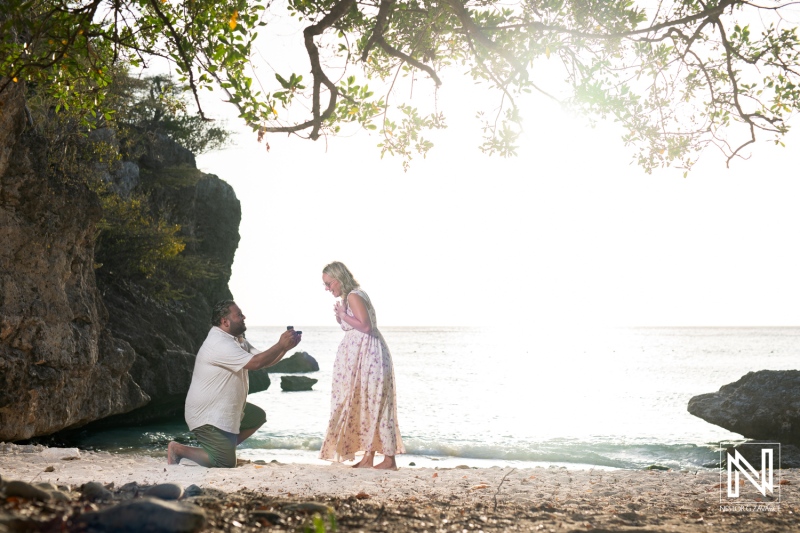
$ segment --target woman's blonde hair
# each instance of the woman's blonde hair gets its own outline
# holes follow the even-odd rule
[[[330,263],[324,267],[322,273],[334,278],[339,281],[342,287],[341,295],[344,302],[347,303],[347,295],[353,290],[359,288],[359,284],[347,267],[341,262],[336,261]]]

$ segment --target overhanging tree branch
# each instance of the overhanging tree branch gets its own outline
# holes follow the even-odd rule
[[[361,57],[362,62],[366,61],[369,53],[378,41],[378,40],[383,38],[384,32],[391,12],[395,4],[395,0],[382,0],[380,4],[378,13],[376,17],[375,24],[371,34],[362,52]]]
[[[338,93],[336,86],[327,76],[321,66],[319,51],[313,39],[320,35],[343,17],[355,4],[355,0],[341,0],[334,5],[330,12],[321,19],[318,23],[308,27],[303,31],[305,47],[311,64],[311,70],[313,81],[312,106],[312,119],[303,123],[292,126],[270,127],[264,127],[265,132],[282,132],[291,133],[311,128],[310,139],[317,139],[323,124],[334,112]],[[321,86],[326,86],[330,93],[328,105],[324,112],[320,112]]]
[[[483,33],[483,29],[477,26],[460,0],[445,0],[461,23],[466,33],[483,47],[495,53],[509,63],[520,76],[521,79],[527,79],[527,71],[522,64],[501,47],[497,46],[490,38]]]
[[[182,36],[178,34],[170,20],[160,8],[158,4],[159,0],[150,0],[149,4],[157,15],[169,30],[170,36],[183,63],[182,67],[187,72],[189,86],[193,94],[201,118],[206,119],[201,105],[197,88],[194,78],[193,69],[193,62],[184,49]]]
[[[84,114],[101,113],[110,67],[123,66],[128,57],[135,66],[154,56],[165,56],[182,71],[184,88],[191,90],[201,115],[199,92],[215,81],[228,95],[247,124],[262,132],[308,133],[302,136],[316,139],[324,132],[336,133],[347,122],[374,130],[382,107],[385,112],[384,124],[396,124],[386,103],[393,84],[386,83],[379,94],[351,74],[337,81],[328,65],[340,60],[349,66],[356,42],[366,78],[387,80],[395,66],[399,77],[410,68],[424,72],[439,86],[441,69],[464,67],[477,83],[487,82],[499,104],[497,114],[515,123],[516,102],[523,93],[535,90],[601,118],[612,115],[629,132],[623,139],[639,148],[639,163],[647,170],[679,163],[687,169],[706,146],[715,144],[728,156],[742,157],[742,149],[765,134],[785,135],[789,117],[800,111],[800,38],[782,11],[800,3],[794,0],[775,3],[753,0],[660,0],[655,11],[638,0],[610,0],[506,3],[501,0],[435,0],[420,5],[416,0],[290,0],[288,8],[306,24],[303,43],[310,62],[310,84],[294,73],[289,80],[276,76],[283,87],[273,92],[268,85],[251,90],[252,77],[247,64],[262,15],[270,6],[270,0],[237,0],[236,6],[205,0],[177,4],[146,0],[5,0],[0,26],[0,84],[14,83],[13,74],[55,100],[55,109],[83,110]],[[443,119],[427,120],[405,101],[392,100],[408,139],[418,139],[423,128],[443,126]],[[513,133],[496,121],[490,125],[492,150],[503,154]],[[280,104],[290,112],[303,112],[298,123],[287,124],[275,109]],[[553,76],[552,62],[561,63],[565,77]],[[480,97],[473,111],[485,111],[486,97]]]
[[[435,70],[431,67],[394,48],[386,42],[383,36],[379,36],[377,40],[383,50],[387,52],[390,55],[399,59],[427,73],[434,81],[437,86],[441,86],[441,81]]]

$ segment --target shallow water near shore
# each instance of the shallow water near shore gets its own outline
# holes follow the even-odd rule
[[[796,369],[800,328],[629,328],[512,334],[502,330],[450,327],[431,328],[390,327],[381,329],[393,354],[398,391],[398,416],[407,454],[398,458],[398,465],[427,467],[564,465],[573,468],[642,468],[652,465],[692,469],[715,468],[719,461],[718,442],[743,438],[688,414],[686,407],[691,396],[715,391],[750,371]],[[328,420],[332,366],[342,333],[339,328],[295,326],[305,332],[298,349],[309,353],[320,363],[320,371],[307,375],[319,380],[312,391],[281,392],[279,374],[273,374],[269,390],[249,396],[249,401],[267,410],[268,423],[240,447],[239,456],[246,459],[300,463],[326,463],[316,458]],[[160,424],[143,427],[79,433],[74,444],[87,449],[163,454],[170,439],[192,440],[183,424]],[[272,345],[284,327],[252,327],[246,332],[251,343],[262,349]]]

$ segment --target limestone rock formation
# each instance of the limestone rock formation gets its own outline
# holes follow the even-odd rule
[[[750,372],[737,381],[723,386],[718,392],[704,394],[691,398],[688,404],[688,412],[711,423],[740,434],[747,438],[798,445],[800,441],[800,370],[775,371],[763,370],[756,372]]]
[[[100,205],[84,184],[49,178],[43,166],[47,146],[44,140],[26,128],[25,104],[20,87],[13,84],[0,94],[0,259],[0,441],[18,440],[49,433],[144,405],[151,399],[130,375],[135,356],[133,348],[123,340],[113,337],[105,327],[108,316],[95,283],[93,246],[96,224],[101,216]]]
[[[240,205],[231,187],[217,177],[197,171],[193,155],[166,137],[153,138],[137,161],[123,161],[109,180],[123,195],[139,189],[147,193],[150,209],[171,224],[179,224],[187,243],[186,252],[214,266],[215,278],[194,280],[189,298],[174,300],[155,299],[143,286],[100,277],[95,269],[95,238],[102,211],[97,196],[81,180],[68,176],[54,177],[47,167],[49,143],[28,126],[21,86],[13,84],[0,94],[0,306],[0,441],[15,441],[48,434],[100,420],[111,425],[138,423],[168,416],[182,417],[184,398],[190,382],[195,354],[209,331],[211,307],[218,300],[232,297],[227,284],[239,237]],[[115,136],[100,131],[112,144]]]
[[[136,355],[131,371],[133,378],[153,400],[142,409],[103,421],[101,425],[122,425],[164,418],[182,418],[185,396],[190,384],[196,354],[208,334],[212,306],[219,300],[232,298],[228,286],[234,256],[239,240],[238,228],[241,217],[240,204],[229,184],[212,175],[204,174],[196,169],[194,155],[166,137],[161,136],[139,161],[141,182],[138,186],[147,190],[152,204],[170,224],[179,224],[187,242],[186,252],[216,263],[220,271],[215,279],[196,281],[194,294],[185,300],[164,302],[156,301],[140,287],[134,285],[104,284],[100,278],[104,301],[109,311],[108,327],[116,337],[123,339],[133,347]]]

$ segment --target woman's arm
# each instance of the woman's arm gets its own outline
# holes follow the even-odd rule
[[[363,298],[354,293],[350,293],[347,298],[348,305],[354,316],[347,315],[346,306],[342,305],[338,306],[336,310],[337,317],[350,325],[355,329],[366,334],[370,334],[373,328],[365,302]]]

